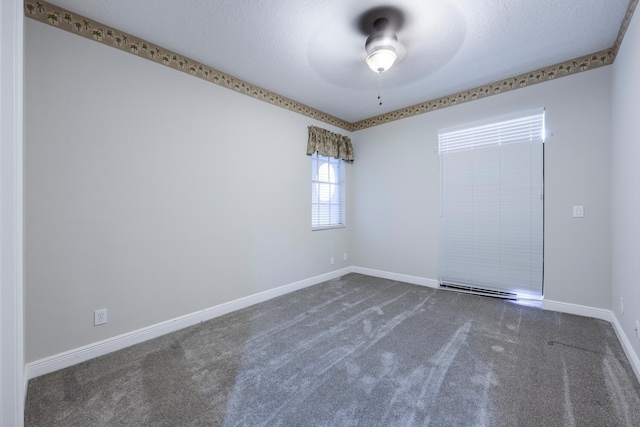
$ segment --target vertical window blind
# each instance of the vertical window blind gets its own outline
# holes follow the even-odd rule
[[[438,272],[440,283],[465,286],[534,297],[542,295],[543,275],[543,170],[544,110],[540,109],[502,119],[494,123],[473,125],[463,128],[440,130],[439,135],[441,219],[440,226]]]

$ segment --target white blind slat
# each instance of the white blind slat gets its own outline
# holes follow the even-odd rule
[[[443,133],[439,134],[439,144],[440,152],[472,149],[487,146],[505,144],[526,141],[540,140],[544,139],[544,116],[542,114],[535,116],[531,116],[500,122],[498,127],[494,124],[483,125],[460,130]]]

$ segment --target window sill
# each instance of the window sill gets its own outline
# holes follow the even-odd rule
[[[313,231],[321,231],[335,229],[342,229],[347,227],[344,225],[331,225],[333,226],[314,227],[310,230]]]

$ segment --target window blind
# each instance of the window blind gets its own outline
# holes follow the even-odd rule
[[[544,109],[490,123],[480,124],[463,128],[439,131],[441,217],[439,244],[439,281],[444,284],[453,284],[514,293],[524,296],[542,296],[543,274],[543,169]]]
[[[315,152],[312,156],[312,229],[343,227],[345,223],[345,216],[344,203],[345,199],[344,182],[344,160],[331,157],[325,157]]]

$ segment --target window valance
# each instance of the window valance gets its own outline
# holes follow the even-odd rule
[[[324,129],[313,126],[308,127],[309,136],[307,148],[307,155],[313,155],[316,151],[322,156],[327,157],[340,158],[348,162],[353,162],[354,158],[353,151],[353,147],[349,137],[334,133]]]

